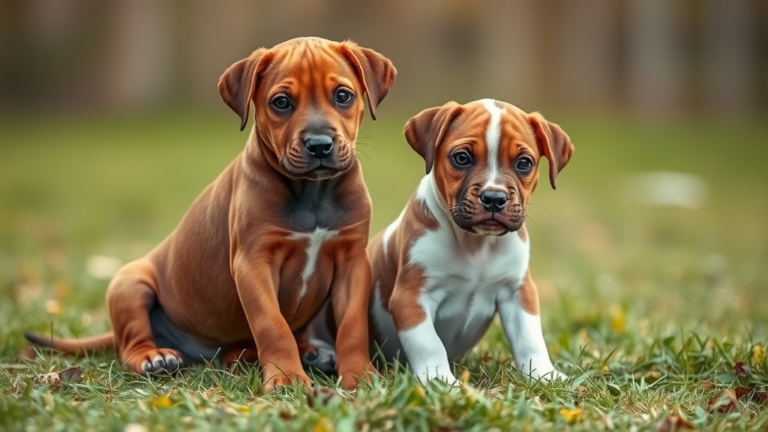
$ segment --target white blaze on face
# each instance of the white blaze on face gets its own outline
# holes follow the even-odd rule
[[[501,117],[503,112],[502,108],[498,107],[493,99],[483,99],[481,102],[491,116],[486,133],[487,159],[487,171],[488,175],[486,183],[482,188],[494,187],[503,188],[504,186],[496,182],[500,172],[499,159],[499,155],[501,136]]]

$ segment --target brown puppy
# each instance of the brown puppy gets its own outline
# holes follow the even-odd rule
[[[389,60],[374,51],[349,42],[338,43],[318,38],[297,38],[268,49],[260,48],[225,71],[218,84],[223,101],[241,117],[241,131],[247,123],[251,101],[255,107],[255,123],[244,150],[232,164],[197,198],[174,232],[145,257],[123,267],[108,287],[107,302],[114,332],[84,340],[67,340],[28,335],[33,343],[70,352],[115,346],[121,361],[134,373],[173,371],[183,362],[212,359],[220,349],[226,359],[259,357],[266,390],[295,381],[310,384],[301,364],[294,334],[307,324],[329,297],[338,334],[336,347],[339,371],[344,387],[353,388],[369,366],[367,306],[372,273],[366,247],[372,206],[355,153],[356,137],[364,116],[364,93],[374,120],[377,107],[392,85],[397,72]]]
[[[371,240],[368,249],[373,266],[372,298],[369,310],[373,339],[388,360],[405,359],[422,383],[436,377],[453,384],[452,363],[474,347],[483,336],[497,314],[513,350],[516,367],[525,374],[537,379],[564,378],[552,365],[543,336],[536,287],[529,270],[530,241],[524,225],[527,204],[538,182],[542,158],[549,161],[549,181],[554,189],[556,176],[568,163],[574,151],[570,138],[559,126],[546,120],[538,113],[527,113],[508,103],[485,99],[461,105],[454,102],[425,110],[409,120],[404,130],[407,141],[425,160],[427,174],[399,217]],[[323,344],[311,341],[302,345],[305,362],[309,352],[328,350]],[[316,328],[323,320],[314,321],[306,333],[327,342]]]

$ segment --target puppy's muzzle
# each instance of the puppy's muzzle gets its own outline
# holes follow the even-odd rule
[[[507,194],[501,191],[495,190],[485,190],[481,192],[479,199],[484,209],[490,212],[494,213],[502,211],[506,206],[509,200]]]
[[[328,135],[307,134],[304,138],[303,142],[307,153],[310,157],[317,159],[324,159],[332,154],[334,146],[333,138]]]

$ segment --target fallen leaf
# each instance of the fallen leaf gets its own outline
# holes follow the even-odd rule
[[[312,389],[307,395],[307,400],[309,407],[314,408],[321,406],[326,406],[333,398],[338,396],[334,391],[326,387],[321,387],[319,386]]]
[[[713,382],[709,381],[703,381],[698,385],[702,388],[706,389],[710,389],[715,387],[715,385]]]
[[[661,377],[661,373],[658,371],[652,370],[644,374],[644,378],[646,382],[651,383],[656,381]]]
[[[334,430],[334,426],[331,422],[329,418],[324,416],[320,418],[313,428],[313,432],[331,432]]]
[[[619,334],[624,333],[625,325],[626,321],[624,312],[621,307],[615,305],[610,309],[611,321],[611,327],[614,333]]]
[[[573,424],[577,422],[580,418],[580,417],[583,412],[583,410],[579,408],[567,409],[569,408],[562,408],[559,413],[568,423]]]
[[[737,397],[733,389],[723,389],[713,398],[708,401],[706,411],[710,413],[716,410],[718,413],[727,413],[733,410],[736,406]]]
[[[656,424],[656,430],[660,432],[668,432],[680,430],[685,429],[692,429],[693,427],[691,423],[682,415],[682,412],[677,414],[670,414],[666,416],[663,420]]]
[[[75,367],[68,368],[61,371],[38,375],[35,381],[39,384],[45,384],[56,387],[63,385],[65,383],[81,383],[82,379],[81,375],[82,371],[80,367],[75,366]]]
[[[167,394],[162,396],[156,396],[150,399],[149,403],[151,407],[160,408],[169,408],[173,406],[173,402],[172,402]]]
[[[480,362],[484,364],[490,362],[493,358],[489,352],[485,352],[480,358]]]
[[[752,359],[753,365],[758,364],[762,364],[765,360],[766,348],[761,345],[755,345],[752,350]]]
[[[764,403],[768,402],[768,392],[764,391],[755,391],[753,395],[752,396],[751,400],[757,403]]]
[[[740,386],[738,386],[734,391],[735,396],[737,400],[740,400],[752,392],[752,389],[746,387]]]
[[[461,373],[459,379],[462,384],[468,384],[470,378],[470,374],[468,370],[468,369],[465,368]]]
[[[746,376],[750,375],[750,368],[742,363],[743,362],[737,362],[733,367],[733,373],[738,376],[746,377]]]
[[[45,306],[46,313],[50,315],[57,315],[61,314],[61,307],[57,300],[51,299],[50,299],[46,301]]]

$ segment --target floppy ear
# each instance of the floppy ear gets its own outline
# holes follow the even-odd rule
[[[358,80],[362,83],[367,99],[371,117],[376,121],[376,108],[388,93],[394,82],[397,72],[391,61],[377,52],[370,49],[361,47],[350,41],[346,41],[341,44],[341,51],[347,57],[354,67]]]
[[[408,120],[404,128],[404,132],[406,139],[413,149],[424,158],[426,165],[426,174],[430,174],[434,161],[434,156],[437,147],[442,140],[451,123],[461,112],[461,106],[455,102],[451,101],[440,107],[435,107],[424,110],[415,116]]]
[[[240,116],[241,120],[240,131],[244,129],[247,123],[251,101],[257,88],[257,81],[260,74],[268,65],[272,56],[266,48],[259,48],[248,57],[235,63],[228,68],[219,79],[218,88],[221,97],[226,104],[236,113]]]
[[[555,179],[557,175],[568,163],[574,151],[574,147],[568,135],[556,124],[548,121],[538,112],[534,112],[528,116],[528,120],[532,127],[536,136],[537,144],[541,152],[549,161],[549,177],[552,188],[556,190],[556,184]]]

